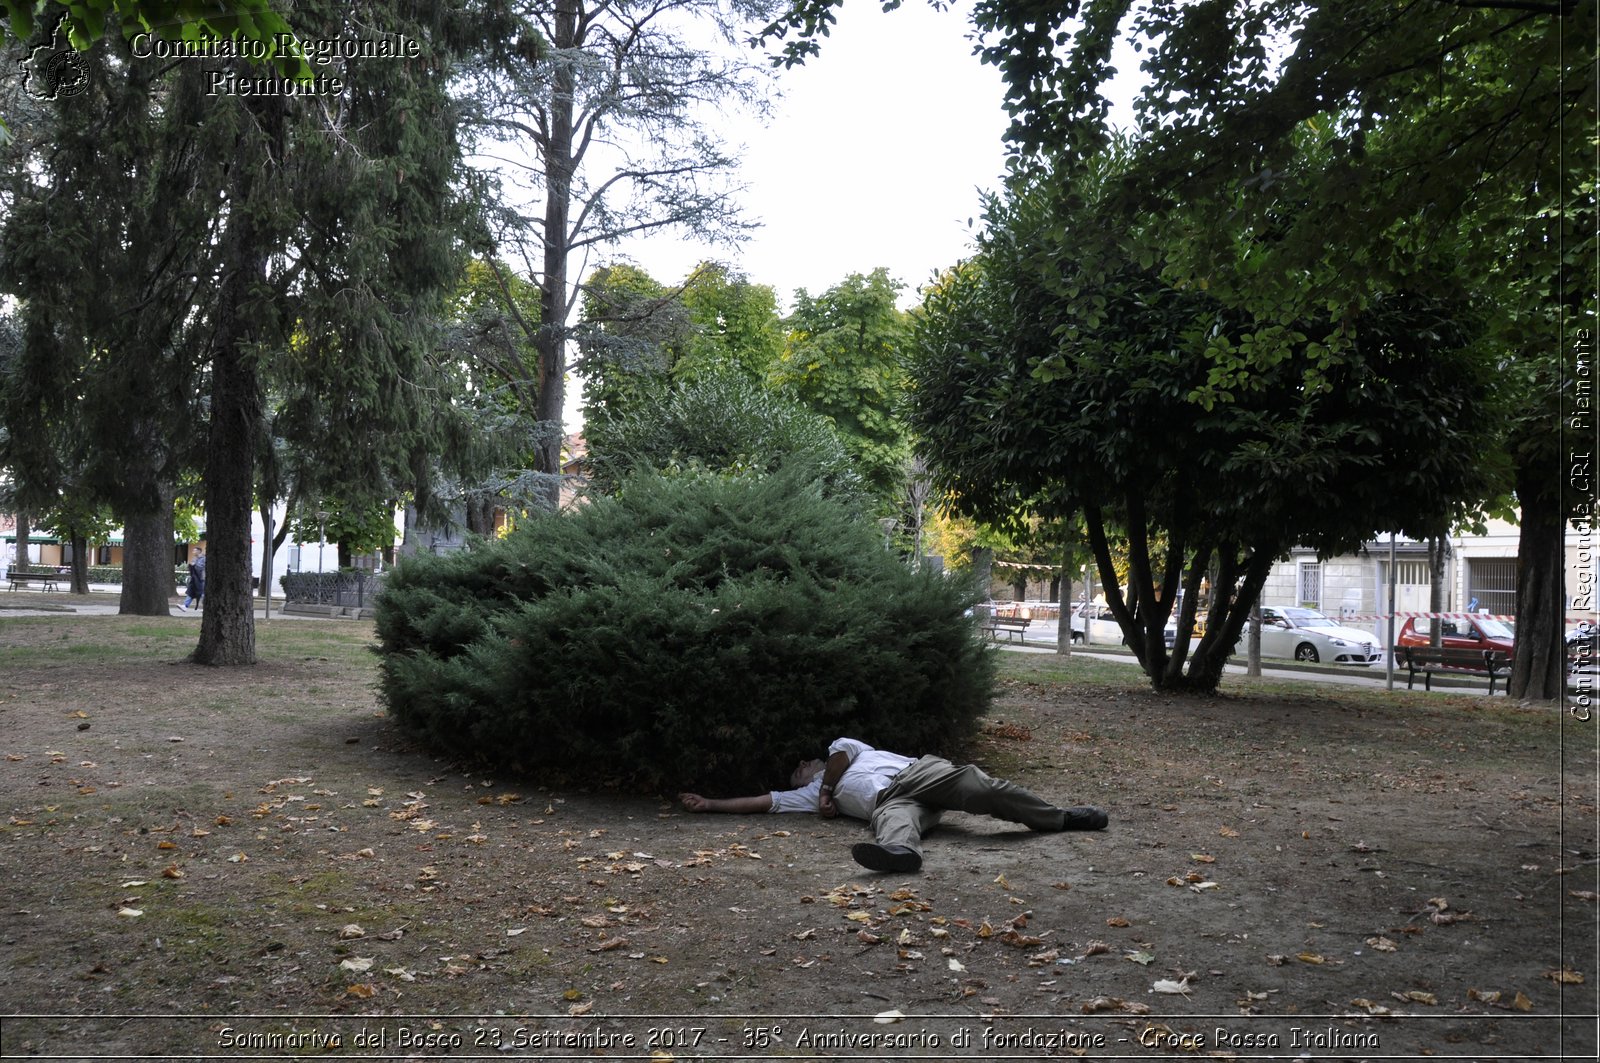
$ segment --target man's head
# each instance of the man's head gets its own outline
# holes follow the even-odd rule
[[[821,759],[801,760],[791,775],[791,785],[797,789],[807,786],[811,780],[823,772],[825,764]]]

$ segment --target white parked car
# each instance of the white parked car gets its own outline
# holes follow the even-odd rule
[[[1102,599],[1091,603],[1081,603],[1073,609],[1071,620],[1073,644],[1084,643],[1086,628],[1090,640],[1101,645],[1118,645],[1126,643],[1125,637],[1109,606]],[[1176,621],[1170,617],[1164,630],[1164,641],[1169,651],[1176,643]]]
[[[1335,663],[1371,666],[1384,658],[1381,643],[1377,636],[1357,629],[1342,627],[1335,620],[1313,609],[1297,607],[1274,607],[1262,606],[1261,656],[1288,658],[1310,663],[1325,661]],[[1235,648],[1236,654],[1243,655],[1248,651],[1248,633]]]

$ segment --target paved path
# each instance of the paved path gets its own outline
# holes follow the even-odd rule
[[[79,596],[64,592],[22,591],[13,592],[0,589],[0,621],[12,617],[71,614],[82,615],[118,615],[120,591],[116,586],[91,584],[89,596]],[[283,600],[273,598],[270,619],[327,620],[328,616],[290,614],[283,613]],[[197,624],[202,614],[197,610],[180,609],[182,599],[180,595],[171,601],[172,617],[193,618]],[[255,612],[257,619],[268,619],[258,600]]]

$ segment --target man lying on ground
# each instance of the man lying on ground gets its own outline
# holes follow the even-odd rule
[[[694,793],[680,793],[680,800],[691,812],[751,813],[766,812],[816,812],[829,818],[842,814],[870,822],[876,841],[856,844],[851,853],[858,864],[875,871],[912,872],[922,868],[921,837],[937,825],[944,811],[961,811],[1021,823],[1036,831],[1101,830],[1108,824],[1106,812],[1091,806],[1059,808],[1017,785],[993,778],[972,764],[959,766],[934,755],[914,759],[871,747],[855,739],[839,738],[829,747],[827,760],[802,760],[791,775],[792,789],[736,798],[710,799]]]

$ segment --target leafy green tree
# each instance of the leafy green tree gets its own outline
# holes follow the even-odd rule
[[[858,512],[867,508],[866,492],[850,455],[827,420],[786,397],[767,389],[734,371],[682,382],[650,405],[598,423],[590,432],[591,487],[599,493],[616,493],[631,474],[647,471],[675,475],[710,472],[715,474],[767,476],[783,469],[805,469],[828,497]]]
[[[656,401],[673,386],[676,355],[683,350],[693,327],[681,291],[667,287],[639,267],[621,262],[595,270],[586,283],[578,335],[579,365],[584,377],[584,421],[591,443],[597,427],[603,433],[603,423]]]
[[[880,268],[867,275],[853,274],[817,297],[798,291],[794,310],[785,322],[788,333],[785,349],[770,377],[773,383],[832,421],[871,490],[888,504],[903,484],[902,470],[909,453],[907,434],[896,409],[905,388],[902,361],[910,335],[909,316],[895,305],[901,285]]]
[[[674,376],[684,380],[734,371],[756,380],[764,379],[781,354],[784,344],[783,328],[777,310],[777,294],[770,286],[753,283],[746,277],[715,261],[699,264],[681,287],[681,299],[692,327],[674,364]]]
[[[535,214],[508,200],[494,215],[501,221],[493,235],[502,254],[520,256],[523,270],[540,288],[540,316],[527,336],[540,353],[530,385],[537,395],[536,471],[547,474],[546,504],[556,505],[571,319],[581,294],[569,267],[571,259],[630,236],[687,227],[712,238],[737,238],[747,226],[737,217],[728,178],[738,159],[720,144],[706,117],[730,105],[757,105],[763,88],[758,70],[744,57],[699,42],[731,43],[741,27],[768,14],[770,0],[648,0],[557,0],[553,4],[521,2],[509,6],[520,28],[509,37],[540,46],[502,48],[473,70],[469,91],[472,126],[486,144],[498,138],[519,140],[531,162],[516,181],[536,187],[543,201]]]
[[[702,263],[677,287],[665,286],[634,265],[619,264],[598,269],[586,283],[578,340],[581,356],[579,366],[585,378],[584,420],[590,431],[605,420],[660,400],[674,384],[733,373],[762,382],[782,349],[782,328],[776,309],[776,295],[769,286],[755,284],[717,263]]]
[[[335,544],[337,568],[349,568],[355,555],[388,550],[393,547],[397,532],[395,524],[396,500],[382,499],[362,504],[343,499],[326,497],[316,500],[315,506],[303,506],[284,523],[298,541],[304,543],[329,541]]]
[[[1102,208],[1120,173],[1117,161],[1102,158],[1097,169],[1064,185],[1047,175],[989,206],[979,255],[930,293],[919,321],[911,422],[954,506],[976,517],[1001,521],[1030,509],[1049,519],[1081,512],[1108,603],[1155,686],[1213,691],[1274,559],[1299,542],[1330,552],[1357,547],[1381,528],[1398,527],[1425,537],[1481,488],[1478,469],[1457,460],[1477,440],[1483,367],[1466,348],[1468,331],[1454,309],[1409,294],[1371,302],[1358,326],[1325,317],[1279,323],[1253,318],[1195,287],[1174,288],[1145,259],[1140,238]],[[1234,350],[1254,357],[1253,371],[1222,400],[1204,401]],[[1208,580],[1215,589],[1201,640],[1189,655],[1200,589]],[[1111,547],[1118,531],[1128,540],[1127,594],[1122,591]],[[1177,647],[1169,656],[1161,633],[1182,590]],[[1325,353],[1338,335],[1342,357]],[[1169,228],[1152,222],[1151,241]]]
[[[1077,12],[1064,3],[1043,17],[1000,2],[981,10],[995,34],[989,56],[1006,68],[1020,146],[1082,153],[1107,136],[1102,92],[1109,46],[1118,35],[1155,42],[1143,66],[1149,80],[1137,107],[1139,150],[1113,210],[1126,219],[1181,207],[1194,221],[1170,244],[1169,276],[1178,281],[1204,279],[1230,304],[1251,307],[1326,305],[1350,316],[1401,287],[1468,299],[1484,311],[1477,327],[1482,344],[1506,364],[1497,382],[1507,416],[1486,426],[1509,457],[1510,475],[1500,488],[1520,510],[1517,652],[1509,689],[1515,697],[1554,698],[1562,692],[1563,525],[1588,500],[1548,472],[1566,465],[1561,409],[1569,404],[1575,335],[1595,326],[1593,120],[1596,104],[1596,6],[1590,2],[1388,4],[1369,0],[1302,1],[1255,5],[1245,18],[1230,18],[1226,5],[1098,3],[1081,8],[1087,31],[1058,53],[1028,46]]]
[[[1062,168],[1096,157],[1112,136],[1107,96],[1113,46],[1120,38],[1141,52],[1145,84],[1135,105],[1137,157],[1106,209],[1127,222],[1180,211],[1187,224],[1170,229],[1164,252],[1166,275],[1176,283],[1203,283],[1228,304],[1287,319],[1321,306],[1350,317],[1403,289],[1468,300],[1486,311],[1478,325],[1481,340],[1508,361],[1499,385],[1509,415],[1485,427],[1511,461],[1503,497],[1520,509],[1518,648],[1510,688],[1514,696],[1551,699],[1561,693],[1562,534],[1566,521],[1593,501],[1548,473],[1593,443],[1564,437],[1560,410],[1574,408],[1575,351],[1596,326],[1593,119],[1597,104],[1596,5],[1588,0],[1495,0],[1395,4],[1380,0],[1269,0],[1257,4],[1060,0],[1042,5],[983,0],[973,8],[981,55],[1005,77],[1012,141],[1021,158],[1051,157]],[[767,41],[788,38],[777,61],[794,64],[814,54],[840,0],[798,0],[761,35]],[[1249,375],[1248,358],[1233,375]]]
[[[75,594],[88,594],[89,547],[107,543],[118,522],[108,508],[87,503],[82,498],[68,496],[58,501],[56,505],[42,516],[40,526],[70,545],[71,592]]]

